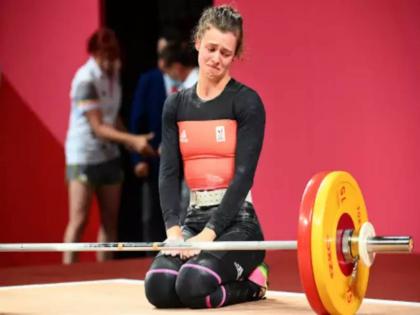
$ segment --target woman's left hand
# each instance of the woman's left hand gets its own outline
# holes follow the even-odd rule
[[[200,233],[193,237],[192,237],[185,241],[189,243],[202,242],[210,242],[214,241],[216,237],[216,233],[211,229],[207,228],[204,228]],[[188,259],[199,254],[201,250],[192,249],[188,249],[190,250],[185,250],[181,251],[180,255],[181,259],[187,260]]]

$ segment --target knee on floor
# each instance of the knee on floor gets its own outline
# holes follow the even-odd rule
[[[175,283],[177,276],[177,272],[169,270],[151,270],[146,274],[145,283],[145,293],[148,300],[151,304],[158,308],[171,308],[178,307],[182,306],[177,295],[175,291]]]
[[[189,263],[183,265],[176,280],[175,287],[176,292],[180,300],[185,306],[192,307],[200,307],[200,306],[206,297],[217,289],[221,282],[220,276],[214,271],[207,267],[196,264],[187,264]]]

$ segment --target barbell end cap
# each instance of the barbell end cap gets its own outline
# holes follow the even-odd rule
[[[409,253],[411,253],[413,251],[414,247],[414,242],[413,238],[410,237],[408,248]]]
[[[367,239],[376,236],[375,230],[373,225],[369,222],[365,222],[361,227],[359,232],[358,239],[358,252],[360,260],[362,261],[365,266],[370,267],[371,267],[374,261],[375,257],[375,252],[369,252],[367,243]]]

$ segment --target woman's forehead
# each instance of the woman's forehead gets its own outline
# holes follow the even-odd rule
[[[202,40],[207,43],[210,43],[222,46],[230,50],[235,50],[236,45],[237,43],[237,39],[235,33],[231,32],[232,31],[223,32],[215,27],[211,26],[205,31],[203,35]]]

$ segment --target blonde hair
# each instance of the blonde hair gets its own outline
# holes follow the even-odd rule
[[[232,7],[228,5],[222,5],[215,7],[211,7],[204,10],[196,27],[193,36],[194,41],[200,40],[203,36],[206,31],[212,27],[216,28],[222,32],[230,32],[234,33],[237,39],[237,43],[235,52],[235,56],[240,57],[243,51],[243,21],[242,17],[238,11]]]

